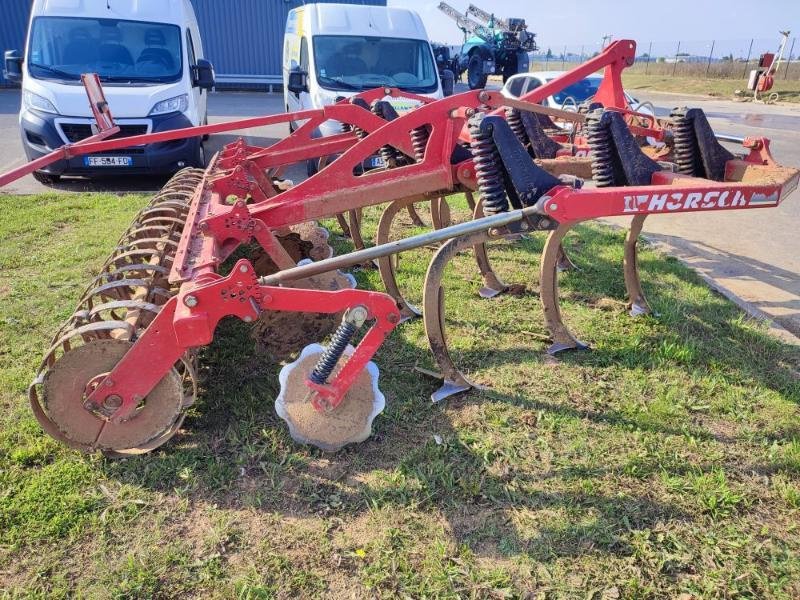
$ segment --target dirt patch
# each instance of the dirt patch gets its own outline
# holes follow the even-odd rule
[[[319,412],[312,406],[310,389],[305,384],[306,377],[313,369],[320,355],[311,353],[307,355],[296,365],[287,378],[285,399],[285,409],[298,434],[307,439],[325,446],[335,447],[361,437],[371,424],[369,420],[372,412],[375,398],[370,374],[366,369],[361,372],[339,406],[330,411]],[[347,361],[341,359],[330,379],[334,378]]]

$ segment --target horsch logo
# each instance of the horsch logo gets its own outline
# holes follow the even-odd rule
[[[712,191],[705,192],[672,192],[624,196],[624,213],[677,211],[682,210],[747,207],[775,205],[779,202],[779,195],[777,191],[769,195],[754,193],[748,198],[745,194],[738,190],[733,193],[729,190],[719,191]]]

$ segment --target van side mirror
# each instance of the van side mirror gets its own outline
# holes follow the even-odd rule
[[[292,93],[298,94],[302,92],[308,92],[308,75],[306,71],[299,70],[289,71],[287,88]]]
[[[16,83],[20,83],[22,79],[22,67],[23,57],[20,51],[16,50],[7,50],[4,54],[4,64],[3,77],[9,81]]]
[[[210,61],[203,59],[198,59],[196,65],[192,67],[192,80],[193,86],[210,91],[215,85],[215,75],[212,63]]]

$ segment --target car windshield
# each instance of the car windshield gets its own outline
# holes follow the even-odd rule
[[[579,104],[594,96],[598,89],[602,79],[595,77],[588,77],[565,88],[552,96],[558,105],[563,105],[566,99],[571,97]]]
[[[77,81],[82,73],[98,73],[103,82],[171,82],[179,80],[182,76],[181,35],[179,26],[165,24],[111,19],[60,17],[38,17],[33,23],[28,59],[28,68],[34,78]]]
[[[383,86],[397,87],[411,92],[434,92],[438,84],[435,66],[429,45],[426,41],[420,40],[380,37],[350,36],[314,36],[313,41],[317,80],[322,87],[334,90],[360,90]]]

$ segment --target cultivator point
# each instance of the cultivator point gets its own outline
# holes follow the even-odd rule
[[[544,231],[548,235],[540,262],[540,299],[553,353],[587,346],[565,326],[558,303],[558,272],[573,267],[560,242],[581,221],[620,214],[633,217],[625,244],[624,274],[631,315],[651,312],[639,280],[635,246],[645,218],[650,214],[774,207],[798,185],[798,171],[775,164],[766,139],[744,139],[744,155],[736,156],[720,145],[701,110],[679,109],[667,120],[631,111],[625,102],[619,73],[634,61],[635,43],[625,40],[610,45],[597,57],[517,100],[484,89],[433,101],[387,88],[372,90],[325,108],[123,139],[92,141],[59,151],[59,157],[288,121],[303,123],[290,136],[264,149],[239,141],[224,148],[205,171],[190,169],[179,172],[136,218],[81,299],[78,308],[56,334],[30,390],[31,405],[44,430],[72,447],[121,455],[151,451],[174,435],[197,394],[196,350],[212,342],[219,319],[232,316],[252,324],[258,348],[277,360],[291,360],[280,372],[280,392],[274,406],[295,440],[331,451],[366,438],[385,401],[378,388],[378,369],[371,360],[387,335],[403,320],[422,314],[429,343],[445,383],[431,397],[437,401],[474,387],[450,357],[445,330],[444,275],[448,263],[463,250],[472,249],[482,281],[480,295],[488,299],[509,289],[490,266],[489,243]],[[338,216],[358,247],[362,208],[386,204],[377,228],[376,245],[335,257],[318,220]],[[397,254],[430,245],[438,246],[426,276],[422,312],[405,300],[395,276]],[[543,108],[539,101],[603,67],[606,75],[592,104],[572,113]],[[415,204],[430,203],[432,231],[391,241],[393,219],[405,211],[416,220]],[[376,261],[387,293],[359,290],[344,269]],[[317,174],[295,185],[282,177],[288,165],[314,159],[323,166]],[[465,193],[473,219],[455,224],[446,196]],[[323,138],[313,138],[314,129],[330,118],[342,123],[342,133]],[[390,107],[398,95],[419,103],[416,109],[399,117]],[[366,169],[370,156],[383,156],[386,168]],[[234,261],[233,253],[242,247],[245,258]],[[559,128],[555,121],[569,121],[570,128]]]

